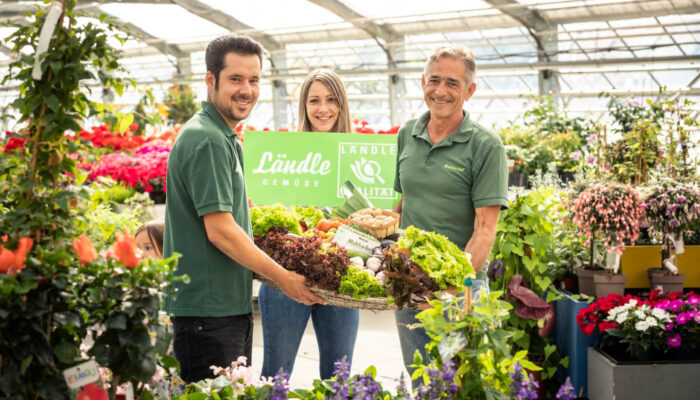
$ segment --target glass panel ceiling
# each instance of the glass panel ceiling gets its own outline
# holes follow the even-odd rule
[[[470,10],[488,9],[492,7],[483,1],[477,0],[468,1],[460,0],[418,1],[394,0],[345,0],[344,2],[361,14],[373,18],[387,18],[441,13]]]

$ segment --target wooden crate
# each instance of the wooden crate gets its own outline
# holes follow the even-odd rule
[[[390,211],[376,208],[374,209],[364,209],[350,215],[348,219],[350,223],[358,226],[365,230],[374,236],[375,238],[382,239],[398,231],[400,224],[400,214]],[[380,226],[374,226],[352,219],[353,216],[358,214],[365,213],[368,210],[373,210],[380,211],[382,215],[390,216],[394,218],[394,221]]]

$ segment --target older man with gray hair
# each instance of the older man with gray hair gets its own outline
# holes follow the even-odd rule
[[[413,225],[418,228],[443,234],[468,253],[477,272],[477,278],[473,287],[475,300],[480,287],[488,288],[485,264],[494,240],[500,210],[508,207],[507,190],[508,173],[505,150],[499,136],[471,120],[468,112],[462,108],[476,90],[475,76],[476,64],[472,52],[462,47],[440,47],[429,57],[420,81],[428,111],[419,118],[409,121],[402,126],[398,135],[398,148],[394,189],[403,195],[395,209],[401,216],[401,228]],[[419,322],[414,318],[418,311],[404,309],[395,313],[404,362],[410,372],[415,350],[420,350],[425,360],[425,346],[430,340],[424,329],[408,329],[407,325]]]

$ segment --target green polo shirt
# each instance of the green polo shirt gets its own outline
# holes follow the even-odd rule
[[[464,250],[474,230],[475,208],[498,205],[504,209],[508,207],[507,190],[508,171],[504,146],[498,136],[470,120],[469,114],[465,112],[463,121],[456,132],[433,146],[426,127],[431,114],[427,112],[418,119],[407,122],[398,132],[398,147],[394,188],[403,195],[401,227],[405,228],[411,225],[445,235],[460,248]]]
[[[252,237],[252,232],[245,185],[241,144],[236,135],[211,103],[203,102],[201,110],[187,122],[178,135],[169,155],[167,174],[167,194],[163,253],[165,258],[176,252],[181,254],[175,274],[189,276],[190,284],[177,284],[178,292],[174,297],[166,299],[165,310],[177,316],[219,317],[252,313],[252,273],[219,250],[207,238],[203,216],[213,212],[230,212],[238,225]]]

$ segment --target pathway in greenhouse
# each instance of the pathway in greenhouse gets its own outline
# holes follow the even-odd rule
[[[382,384],[383,388],[395,391],[396,381],[404,369],[398,337],[395,325],[395,319],[393,311],[374,312],[367,310],[361,310],[359,331],[355,348],[352,374],[361,373],[370,365],[374,365],[378,372],[377,380]],[[293,373],[290,380],[290,387],[297,388],[310,388],[313,380],[319,378],[319,359],[318,348],[311,321],[309,321],[298,353]],[[253,369],[259,374],[262,367],[263,355],[263,347],[262,326],[259,315],[255,314],[253,353]]]

